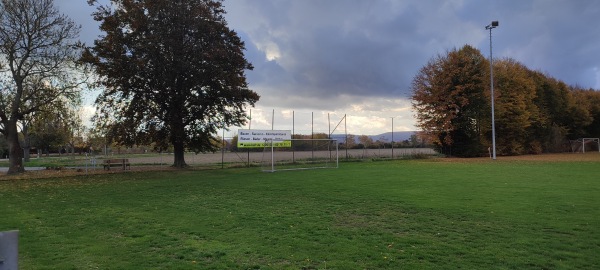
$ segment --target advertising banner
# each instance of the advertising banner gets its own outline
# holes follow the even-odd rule
[[[238,137],[237,148],[262,148],[266,146],[266,145],[270,146],[273,141],[273,147],[291,147],[291,138],[292,138],[290,130],[256,130],[240,129],[238,132]]]

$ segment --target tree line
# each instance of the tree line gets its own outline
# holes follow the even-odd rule
[[[497,152],[501,155],[517,155],[569,151],[569,140],[575,140],[586,137],[600,137],[600,92],[593,89],[586,89],[576,86],[571,86],[542,72],[531,69],[511,58],[493,60],[495,120]],[[473,157],[487,155],[492,145],[491,114],[490,63],[479,51],[468,44],[461,48],[452,50],[443,55],[437,55],[421,68],[413,80],[411,86],[413,107],[417,121],[417,126],[422,130],[421,135],[432,143],[439,152],[449,155],[461,157]]]

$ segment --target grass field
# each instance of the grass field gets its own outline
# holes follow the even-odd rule
[[[443,159],[342,163],[339,169],[262,173],[256,168],[170,172],[138,172],[45,179],[0,181],[0,231],[20,229],[20,268],[25,269],[458,269],[600,269],[600,154],[588,161],[490,160],[447,160]]]

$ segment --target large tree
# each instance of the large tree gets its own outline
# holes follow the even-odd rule
[[[537,71],[529,71],[528,77],[532,79],[536,86],[536,94],[534,99],[534,103],[537,107],[539,112],[538,121],[533,122],[532,129],[532,137],[539,141],[544,152],[559,152],[564,150],[565,139],[576,139],[587,136],[585,130],[592,126],[592,121],[596,119],[593,115],[593,107],[585,105],[594,99],[592,97],[578,98],[579,91],[575,88],[568,86],[563,82]]]
[[[537,125],[541,120],[541,116],[538,108],[534,102],[536,95],[535,83],[529,75],[527,67],[512,59],[504,59],[495,61],[494,70],[496,85],[496,132],[498,144],[498,152],[502,155],[518,155],[532,152],[530,140],[532,137],[531,127]]]
[[[229,29],[225,20],[222,1],[214,0],[112,0],[110,6],[97,5],[96,1],[90,0],[90,4],[98,7],[94,15],[105,35],[96,40],[83,60],[93,65],[99,77],[103,91],[95,102],[100,110],[96,119],[107,132],[107,138],[125,145],[151,144],[163,149],[170,145],[174,148],[174,167],[185,167],[184,151],[188,149],[197,152],[214,150],[213,137],[219,127],[237,125],[243,125],[247,119],[245,111],[247,106],[253,106],[260,96],[248,88],[244,72],[253,68],[244,56],[244,43],[233,30]]]
[[[417,126],[427,133],[438,150],[448,154],[460,156],[476,156],[481,154],[484,150],[486,131],[490,122],[488,118],[489,112],[488,94],[486,84],[487,73],[485,67],[488,63],[478,50],[466,44],[462,49],[450,51],[445,55],[439,55],[428,62],[413,79],[412,86],[412,101],[413,108],[416,112]]]
[[[77,76],[75,62],[80,56],[76,39],[79,33],[79,27],[67,17],[59,13],[52,0],[1,0],[0,5],[0,75],[0,131],[5,137],[9,146],[9,174],[23,172],[24,168],[22,160],[23,152],[19,140],[19,129],[25,117],[37,111],[43,106],[52,102],[58,98],[77,99],[80,85],[83,81]]]

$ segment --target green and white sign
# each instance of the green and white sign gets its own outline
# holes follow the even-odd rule
[[[266,146],[270,146],[273,141],[273,147],[291,147],[291,130],[245,130],[240,129],[238,132],[238,137],[237,148],[262,148]]]

